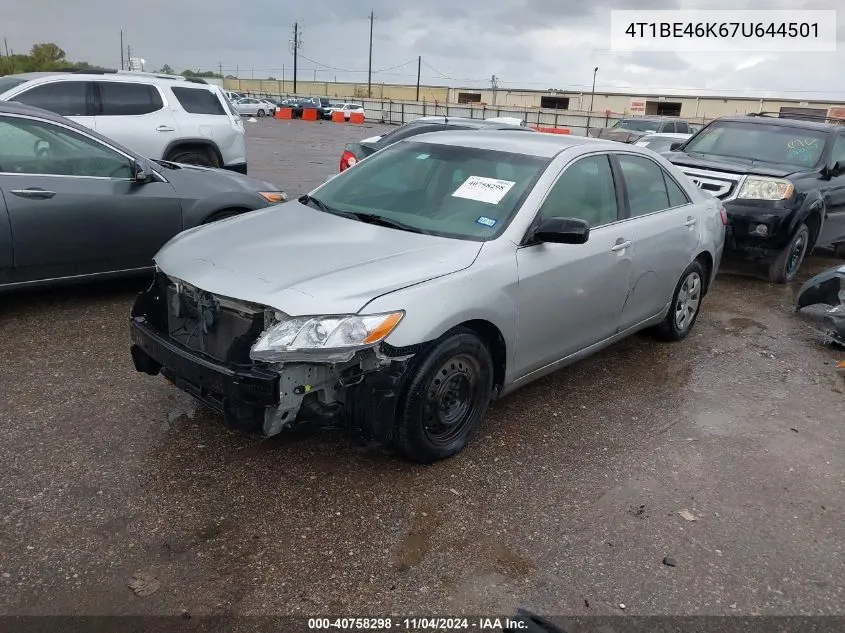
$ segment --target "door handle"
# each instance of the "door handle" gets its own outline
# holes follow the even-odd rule
[[[164,125],[161,125],[156,128],[158,130],[156,131],[164,132],[175,131],[175,128]]]
[[[697,223],[697,219],[693,218],[688,218],[685,224],[686,227],[690,227],[696,224]]]
[[[611,251],[616,252],[621,251],[631,246],[632,242],[630,241],[623,241],[625,242],[618,243],[614,245],[611,249]]]
[[[11,193],[19,197],[35,199],[46,199],[53,198],[56,194],[56,192],[41,189],[31,188],[32,189],[15,190],[11,190]]]

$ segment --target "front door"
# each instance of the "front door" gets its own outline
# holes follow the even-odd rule
[[[627,222],[621,221],[620,207],[608,156],[603,153],[577,159],[568,165],[550,191],[539,212],[541,217],[570,217],[583,219],[590,223],[591,231],[587,242],[579,245],[543,243],[523,246],[517,250],[519,284],[517,372],[522,377],[614,335],[617,331],[621,312],[628,292],[634,237]]]
[[[182,229],[181,203],[170,184],[162,181],[139,183],[133,179],[132,159],[93,138],[66,127],[30,117],[3,115],[0,119],[0,190],[6,203],[13,244],[13,263],[11,281],[18,282],[118,271],[153,266],[152,257],[163,244]]]
[[[840,254],[845,248],[845,135],[840,134],[835,141],[830,162],[831,167],[838,162],[841,170],[837,175],[831,177],[827,183],[822,185],[824,192],[824,199],[826,210],[826,217],[817,243],[822,246],[838,246]]]
[[[634,237],[632,260],[631,291],[622,314],[620,327],[624,330],[661,313],[672,298],[676,286],[683,271],[695,257],[701,234],[701,218],[699,212],[670,174],[654,161],[644,156],[618,153],[616,157],[625,187],[631,226]]]

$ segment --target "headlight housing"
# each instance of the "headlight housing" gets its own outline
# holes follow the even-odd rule
[[[250,350],[250,358],[257,361],[272,362],[344,362],[350,360],[357,351],[376,345],[386,338],[395,328],[404,316],[404,311],[368,315],[340,315],[285,317],[281,314],[269,321],[275,321],[281,315],[282,320],[266,328]]]
[[[262,191],[257,193],[268,202],[272,204],[277,204],[285,202],[289,199],[284,191]]]
[[[794,186],[790,181],[782,179],[757,176],[748,176],[744,182],[738,194],[738,199],[755,200],[776,201],[788,199],[794,193]]]

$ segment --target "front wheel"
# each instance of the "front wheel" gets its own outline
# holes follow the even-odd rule
[[[687,267],[682,274],[674,292],[669,310],[663,322],[654,331],[658,338],[668,341],[678,341],[686,337],[697,320],[703,296],[705,273],[701,263],[696,260]]]
[[[415,360],[408,369],[408,378],[400,394],[394,439],[394,447],[405,458],[421,463],[432,463],[452,456],[461,451],[476,431],[489,406],[493,385],[493,361],[487,345],[471,330],[459,328],[444,336],[427,352]]]
[[[802,264],[807,252],[810,239],[809,227],[803,222],[798,228],[789,243],[771,263],[769,267],[768,276],[770,282],[780,284],[790,282],[794,280]]]

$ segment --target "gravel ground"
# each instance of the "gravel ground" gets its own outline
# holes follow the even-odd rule
[[[777,287],[757,279],[726,274],[719,276],[692,335],[678,344],[659,344],[639,335],[525,388],[495,405],[475,441],[458,457],[426,468],[405,463],[384,452],[354,448],[343,437],[325,432],[287,434],[264,441],[230,433],[218,417],[164,381],[134,372],[128,352],[128,309],[144,282],[122,282],[10,295],[0,305],[0,614],[267,614],[508,613],[518,606],[559,615],[626,614],[843,614],[845,439],[845,386],[832,367],[845,354],[820,346],[811,317],[791,312],[794,285]],[[343,143],[380,133],[385,126],[268,121],[248,123],[250,172],[275,181],[293,195],[303,193],[336,171]],[[139,597],[127,585],[138,572],[155,578],[156,592]],[[801,280],[832,262],[814,258],[805,267]]]

